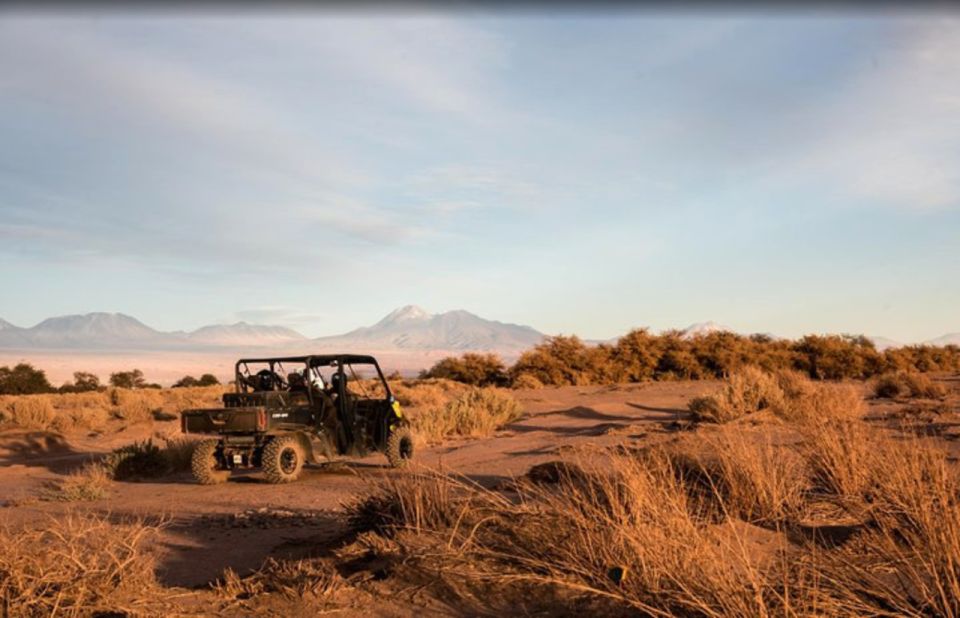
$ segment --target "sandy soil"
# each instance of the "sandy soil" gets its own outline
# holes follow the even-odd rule
[[[0,518],[14,525],[75,509],[109,512],[115,516],[142,515],[167,519],[170,523],[161,541],[160,580],[169,587],[204,588],[228,567],[242,574],[260,566],[265,559],[315,555],[344,531],[342,507],[384,475],[406,473],[389,469],[381,455],[329,463],[307,469],[301,481],[288,485],[269,485],[255,473],[236,475],[226,484],[210,487],[196,485],[187,474],[150,482],[117,482],[112,497],[95,502],[68,504],[36,501],[44,486],[96,454],[156,433],[176,433],[177,422],[132,426],[123,431],[100,435],[73,435],[62,438],[51,434],[10,430],[0,433],[0,505]],[[557,459],[563,449],[613,446],[625,441],[640,445],[676,438],[686,424],[686,404],[691,398],[716,388],[716,382],[655,383],[606,387],[567,387],[517,392],[527,415],[493,437],[447,443],[419,450],[417,464],[458,473],[490,487],[525,473],[533,465]],[[396,605],[357,608],[357,614],[402,615],[417,608],[444,613],[444,609],[412,602],[405,610]],[[881,418],[904,407],[901,403],[870,401],[870,417]],[[939,433],[955,447],[960,425],[946,422]]]

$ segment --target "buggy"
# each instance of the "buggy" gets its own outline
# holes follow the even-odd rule
[[[414,455],[414,439],[411,429],[375,358],[367,355],[327,354],[317,355],[238,360],[235,367],[235,392],[224,394],[222,408],[184,410],[181,415],[181,430],[188,434],[213,434],[218,437],[198,442],[191,460],[192,473],[200,484],[225,482],[234,469],[261,469],[269,482],[284,483],[298,479],[305,462],[318,463],[319,457],[360,456],[375,451],[384,453],[392,467],[403,467]]]

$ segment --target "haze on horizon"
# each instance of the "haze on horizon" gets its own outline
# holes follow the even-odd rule
[[[660,330],[712,319],[740,331],[795,337],[810,332],[867,333],[913,343],[960,329],[960,12],[697,13],[634,10],[547,12],[414,12],[250,11],[232,18],[215,12],[0,11],[0,318],[27,327],[49,316],[97,311],[123,312],[165,331],[240,320],[290,326],[309,336],[343,332],[376,321],[393,308],[414,303],[436,312],[462,308],[490,319],[530,325],[543,332],[607,339],[640,325]]]

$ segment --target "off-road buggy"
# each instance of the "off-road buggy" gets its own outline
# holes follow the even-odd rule
[[[383,452],[392,466],[402,468],[414,455],[414,440],[410,427],[391,391],[375,358],[363,355],[336,354],[239,360],[235,368],[235,392],[223,394],[223,408],[185,410],[180,417],[183,433],[218,434],[218,438],[198,442],[192,457],[192,473],[200,484],[213,484],[226,481],[233,469],[261,468],[269,481],[275,483],[289,482],[298,478],[305,462],[318,463],[320,455],[330,458],[340,455],[363,455],[373,451]]]

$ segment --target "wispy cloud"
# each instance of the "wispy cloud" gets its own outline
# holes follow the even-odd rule
[[[785,169],[783,175],[807,186],[827,186],[838,196],[877,205],[917,211],[926,211],[960,207],[960,103],[960,19],[943,19],[904,24],[890,35],[888,46],[875,52],[871,63],[829,99],[830,103],[821,107],[815,119],[819,121],[815,139],[798,149],[793,158],[781,162]]]

